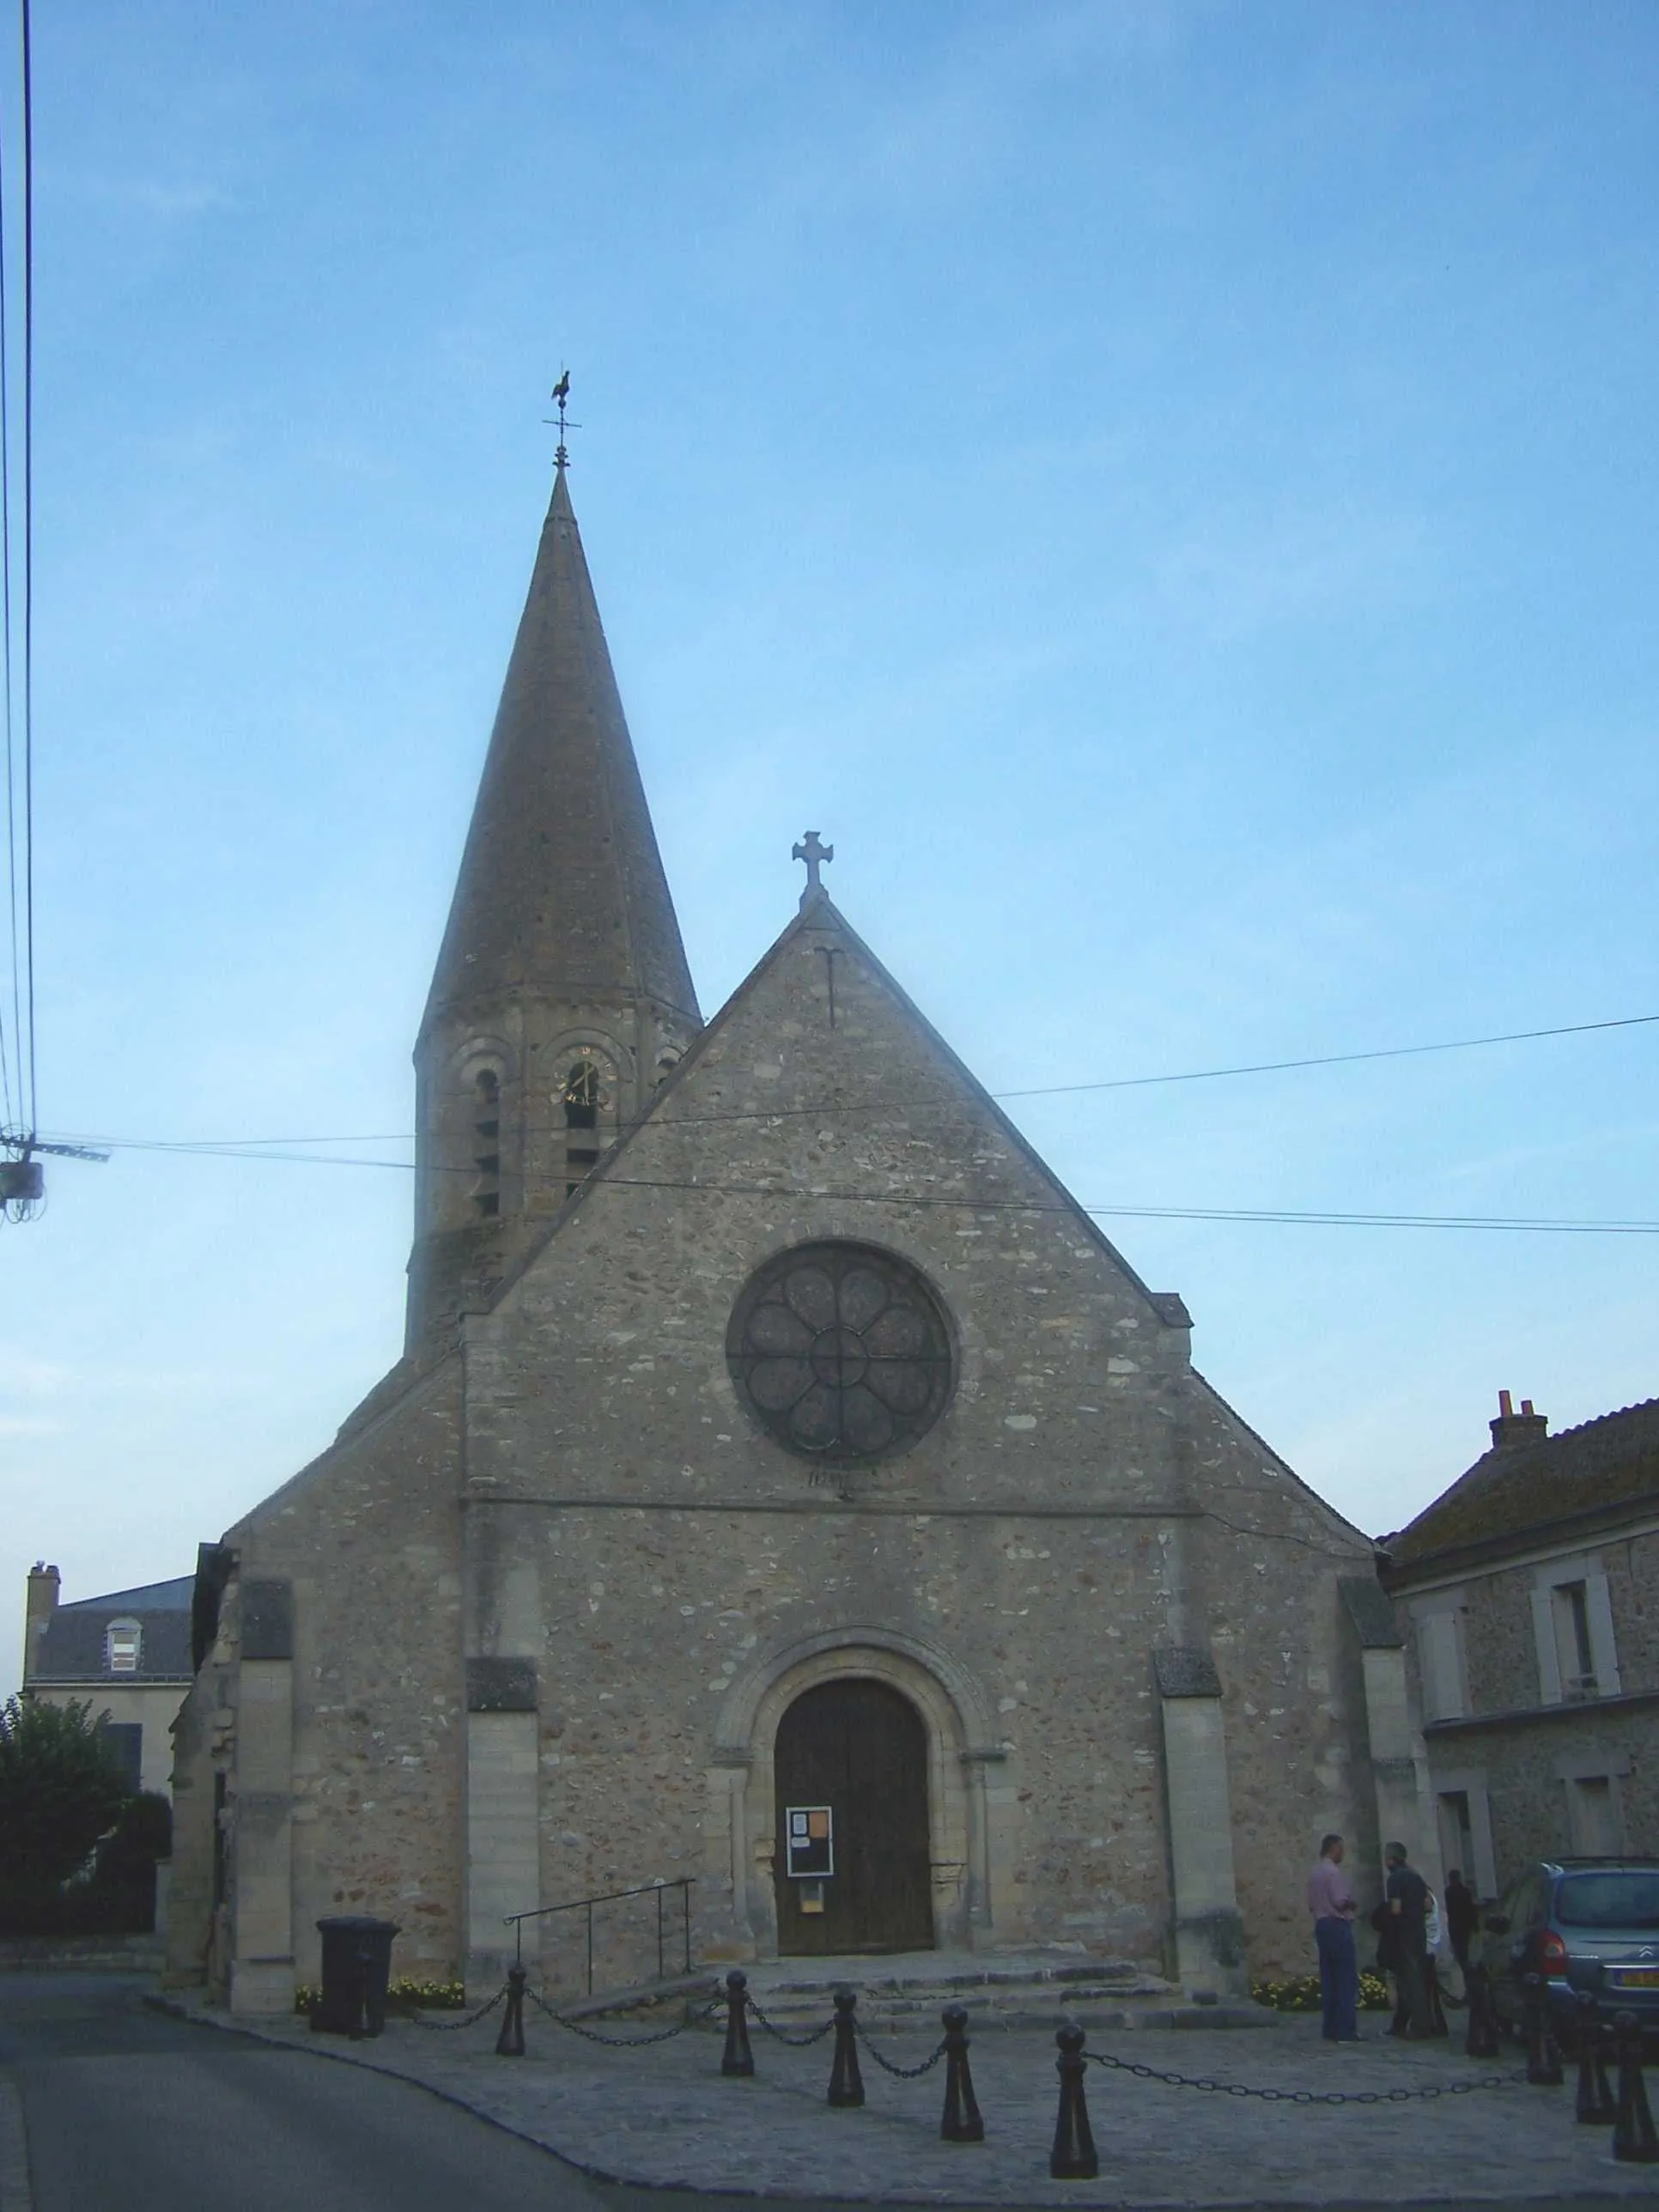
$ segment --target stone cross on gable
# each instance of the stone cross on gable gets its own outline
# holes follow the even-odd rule
[[[834,860],[834,847],[822,844],[816,829],[805,833],[804,842],[793,845],[792,858],[806,863],[807,882],[800,901],[803,908],[812,896],[823,890],[819,872],[822,864]]]

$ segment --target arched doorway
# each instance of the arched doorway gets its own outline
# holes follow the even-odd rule
[[[933,1948],[927,1730],[921,1714],[903,1694],[882,1680],[862,1676],[835,1679],[803,1692],[783,1713],[775,1744],[777,1852],[775,1864],[779,1948],[785,1955],[900,1951]],[[810,1846],[794,1855],[799,1866],[834,1865],[829,1875],[790,1873],[792,1814],[797,1832]]]

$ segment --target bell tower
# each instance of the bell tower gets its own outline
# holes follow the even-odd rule
[[[417,1079],[416,1231],[409,1267],[408,1347],[486,1297],[647,1102],[702,1024],[569,495],[562,444],[551,498],[485,762],[448,920],[414,1055]]]

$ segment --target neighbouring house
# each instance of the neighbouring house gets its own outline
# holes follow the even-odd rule
[[[834,854],[808,831],[800,907],[712,1022],[701,1017],[571,506],[562,454],[416,1053],[417,1156],[406,1350],[319,1458],[205,1549],[197,1585],[198,1681],[179,1719],[170,1973],[226,1992],[238,2011],[286,2010],[318,1972],[318,1918],[345,1909],[395,1919],[410,1972],[494,1989],[512,1949],[503,1916],[653,1880],[695,1879],[693,1942],[704,1960],[936,1948],[981,1954],[1042,1946],[1148,1966],[1210,1991],[1308,1960],[1304,1875],[1324,1829],[1349,1836],[1355,1877],[1375,1884],[1383,1835],[1418,1841],[1427,1780],[1407,1717],[1405,1654],[1365,1537],[1304,1483],[1193,1366],[1187,1304],[1148,1286],[1013,1126],[832,902],[819,872]],[[526,1956],[569,1924],[529,1926]]]
[[[1407,1622],[1443,1863],[1461,1867],[1483,1895],[1492,1897],[1534,1856],[1659,1849],[1659,1400],[1639,1403],[1550,1437],[1546,1417],[1501,1392],[1489,1450],[1404,1530],[1380,1540],[1385,1583]]]
[[[58,1567],[38,1563],[27,1578],[22,1695],[56,1705],[89,1700],[133,1789],[170,1794],[173,1754],[170,1729],[192,1678],[191,1631],[193,1577],[62,1603]]]

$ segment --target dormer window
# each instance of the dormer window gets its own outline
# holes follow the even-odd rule
[[[142,1661],[143,1632],[141,1624],[135,1620],[123,1619],[110,1622],[106,1628],[105,1670],[112,1674],[132,1674],[139,1671]]]

